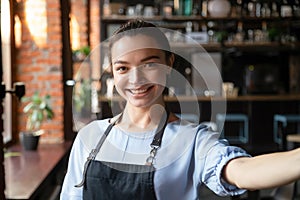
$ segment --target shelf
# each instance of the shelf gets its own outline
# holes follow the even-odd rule
[[[222,50],[222,46],[221,43],[202,43],[196,44],[198,43],[179,42],[171,42],[170,45],[173,50],[182,49],[184,49],[186,51],[194,51],[195,49],[198,50],[215,51],[220,51]]]
[[[170,42],[170,45],[173,50],[179,50],[183,49],[186,51],[192,51],[205,50],[210,52],[217,51],[221,51],[230,48],[236,48],[240,50],[249,51],[261,51],[272,50],[289,51],[293,50],[300,51],[300,42],[292,43],[267,42],[224,42],[223,44],[216,42],[203,43],[199,43],[193,42],[194,43],[182,42]],[[102,42],[102,44],[104,48],[108,48],[108,43],[106,42]]]
[[[240,50],[254,51],[258,52],[256,51],[276,50],[283,51],[300,50],[300,44],[299,42],[291,43],[270,42],[250,42],[244,41],[246,42],[224,42],[224,48],[236,48]]]
[[[206,21],[212,20],[212,21],[216,20],[225,21],[253,21],[257,20],[258,21],[270,21],[283,20],[287,21],[296,20],[300,20],[300,17],[255,17],[247,16],[237,17],[239,16],[234,17],[230,16],[226,17],[203,17],[199,15],[189,16],[160,16],[148,17],[138,16],[134,17],[123,15],[113,15],[109,16],[101,16],[101,20],[104,22],[114,22],[119,21],[119,22],[131,20],[138,18],[151,21],[172,21],[176,22],[181,21],[197,21],[201,20]]]
[[[143,20],[159,21],[163,20],[163,17],[162,16],[146,17],[132,17],[124,15],[113,15],[109,16],[101,16],[101,21],[104,22],[108,22],[112,23],[119,22],[125,22],[129,20],[132,20],[138,18],[145,19]]]
[[[296,101],[300,100],[300,94],[287,94],[283,95],[246,95],[235,97],[230,97],[226,98],[222,97],[210,97],[200,96],[196,97],[198,101],[249,101]],[[195,97],[189,96],[179,96],[175,97],[165,96],[164,99],[166,102],[187,101],[195,101]],[[124,101],[124,99],[123,98],[119,96],[115,96],[111,98],[107,98],[106,96],[100,96],[99,99],[100,102],[108,102],[112,101],[116,102],[120,101]]]

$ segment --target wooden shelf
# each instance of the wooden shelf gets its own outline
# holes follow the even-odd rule
[[[296,101],[300,100],[300,94],[287,94],[285,95],[249,95],[234,97],[226,97],[228,98],[220,97],[210,97],[200,96],[196,97],[188,96],[179,96],[175,97],[165,96],[164,99],[166,102],[187,101],[196,101],[194,100],[203,101],[253,101]],[[99,98],[100,102],[119,101],[124,101],[124,99],[123,98],[119,96],[115,96],[111,98],[108,98],[104,96],[100,96]]]
[[[285,51],[296,50],[300,50],[300,44],[299,42],[291,43],[270,42],[250,42],[244,41],[246,42],[225,42],[224,44],[224,48],[237,48],[237,49],[250,51],[253,50],[257,52],[258,51],[264,51],[269,49],[276,50]]]
[[[154,21],[172,21],[176,22],[181,21],[202,21],[200,20],[206,21],[211,20],[232,21],[237,21],[235,20],[241,21],[256,21],[254,20],[261,21],[270,21],[283,20],[287,21],[296,20],[300,20],[300,18],[298,17],[258,17],[244,16],[240,17],[236,16],[220,17],[213,17],[207,16],[209,17],[203,17],[199,15],[183,16],[175,16],[177,15],[169,16],[158,16],[148,17],[138,16],[134,17],[123,15],[112,15],[110,16],[101,16],[101,20],[105,22],[115,22],[116,20],[121,22],[122,21],[127,21],[133,19],[140,18],[145,20]]]
[[[222,46],[222,44],[217,42],[201,43],[191,42],[193,43],[185,42],[171,42],[170,45],[172,49],[177,50],[183,49],[186,51],[204,50],[209,51],[219,51],[217,52],[230,48],[235,48],[246,51],[263,51],[271,49],[273,50],[288,51],[294,50],[299,51],[300,51],[300,42],[290,43],[268,42],[225,42]],[[108,44],[107,42],[103,42],[102,44],[104,48],[108,48]]]
[[[194,50],[201,51],[203,50],[208,51],[220,51],[222,50],[222,46],[221,43],[200,43],[192,42],[194,43],[182,42],[171,42],[170,45],[173,50],[177,50],[184,49],[186,52],[191,51],[196,51]]]

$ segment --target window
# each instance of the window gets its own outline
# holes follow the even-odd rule
[[[12,87],[11,82],[12,84],[11,63],[11,23],[12,25],[11,18],[11,14],[10,1],[8,0],[1,0],[1,28],[2,50],[2,55],[3,77],[3,81],[6,86],[6,89],[10,89]],[[12,138],[12,98],[11,94],[7,93],[3,101],[4,112],[2,117],[4,120],[4,130],[3,134],[4,142],[5,143],[9,142]]]

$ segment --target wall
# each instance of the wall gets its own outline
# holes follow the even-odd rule
[[[30,96],[36,91],[40,92],[43,95],[47,94],[51,95],[51,101],[55,115],[54,119],[45,123],[42,127],[47,133],[42,136],[42,141],[53,142],[63,141],[63,102],[62,67],[61,65],[62,61],[62,53],[60,13],[60,4],[59,0],[38,0],[40,1],[27,0],[17,2],[15,11],[21,22],[21,41],[20,45],[16,47],[15,53],[16,63],[16,80],[19,81],[25,82],[26,88],[26,96]],[[24,104],[22,104],[18,112],[18,131],[24,131],[25,129],[26,116],[22,112]]]
[[[35,91],[39,91],[43,95],[47,94],[51,95],[51,101],[55,114],[54,119],[45,123],[42,127],[46,132],[42,138],[42,142],[59,142],[63,140],[63,96],[62,73],[61,65],[62,61],[61,24],[60,19],[61,15],[60,10],[60,0],[25,0],[17,2],[14,10],[20,21],[21,27],[20,37],[21,35],[21,43],[17,45],[14,54],[16,61],[16,75],[16,81],[21,81],[26,83],[26,96],[32,95]],[[25,129],[26,116],[21,112],[24,104],[20,104],[18,112],[18,131],[24,131]]]
[[[75,50],[85,46],[89,45],[88,24],[88,1],[86,0],[71,0],[71,11],[70,15],[71,21],[70,25],[71,31],[70,33],[71,37],[72,44],[71,45],[72,49]]]
[[[15,81],[21,81],[26,83],[26,96],[30,96],[36,91],[40,91],[42,95],[50,94],[52,98],[52,103],[55,113],[54,119],[45,123],[42,128],[47,132],[42,137],[41,141],[49,143],[56,142],[61,142],[63,139],[63,85],[62,81],[63,77],[62,70],[62,40],[60,0],[19,0],[15,5],[14,13],[18,18],[16,21],[20,20],[20,30],[15,31],[20,33],[20,38],[18,38],[21,42],[17,44],[14,54],[15,60]],[[74,34],[74,28],[70,31],[73,49],[84,46],[91,45],[91,49],[98,45],[100,40],[99,17],[99,0],[70,0],[71,6],[71,15],[76,23],[76,34]],[[22,112],[23,104],[20,105],[18,112],[18,131],[25,131],[25,121],[26,117]],[[95,62],[99,62],[99,58],[95,58]]]

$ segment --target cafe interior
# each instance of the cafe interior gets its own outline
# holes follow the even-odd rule
[[[140,18],[162,27],[170,43],[172,51],[176,53],[179,65],[174,67],[184,82],[171,79],[163,97],[171,111],[186,119],[196,123],[210,122],[215,129],[221,132],[220,137],[226,139],[232,144],[243,148],[253,155],[296,148],[300,142],[300,0],[294,0],[103,0],[1,0],[1,40],[0,103],[0,136],[1,155],[0,178],[0,199],[58,199],[67,165],[71,145],[79,130],[93,120],[108,118],[120,112],[124,106],[124,102],[113,89],[112,79],[108,66],[107,40],[120,25],[132,19]],[[242,196],[232,197],[217,197],[205,188],[201,191],[203,199],[275,199],[276,188],[259,191],[250,191]],[[291,199],[300,199],[299,184],[295,183],[291,188],[293,194]],[[33,138],[33,144],[24,144]]]

